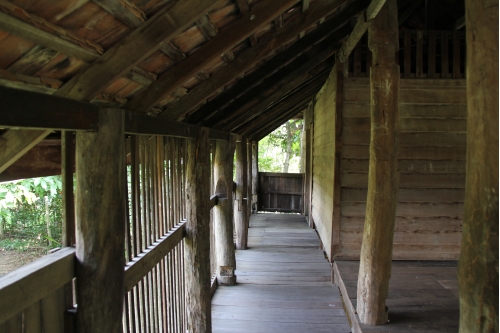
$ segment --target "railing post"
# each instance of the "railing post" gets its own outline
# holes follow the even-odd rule
[[[125,151],[124,118],[123,110],[111,109],[100,109],[99,114],[99,127],[97,132],[78,132],[76,136],[76,190],[76,217],[77,297],[78,304],[77,317],[77,332],[122,332],[123,285],[125,257],[124,239],[125,203],[127,192],[125,186]]]
[[[212,332],[211,321],[211,298],[210,281],[211,277],[210,266],[210,232],[209,228],[210,218],[210,144],[208,139],[209,129],[201,128],[197,140],[187,139],[187,148],[186,187],[186,217],[187,215],[184,259],[186,291],[187,333],[208,333]]]
[[[220,285],[236,285],[236,277],[234,273],[236,266],[235,254],[233,236],[233,217],[232,213],[233,204],[232,185],[234,154],[236,143],[235,137],[231,136],[228,142],[224,141],[216,141],[216,150],[214,160],[214,178],[216,195],[218,195],[218,203],[214,208],[214,222],[215,242],[217,262],[217,280]]]
[[[359,269],[357,295],[357,311],[362,324],[377,325],[386,323],[388,318],[386,303],[391,272],[393,240],[398,194],[399,177],[398,166],[399,132],[399,67],[395,62],[395,51],[398,47],[398,16],[396,0],[387,0],[376,17],[371,21],[368,32],[369,46],[372,51],[373,63],[370,74],[371,106],[371,131],[367,202]]]
[[[247,250],[248,232],[248,222],[246,210],[247,205],[247,201],[244,199],[247,194],[247,161],[246,138],[242,138],[241,142],[236,142],[236,203],[235,212],[236,248],[239,250]]]

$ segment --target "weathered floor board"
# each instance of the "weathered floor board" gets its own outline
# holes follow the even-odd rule
[[[258,214],[252,216],[250,222],[248,250],[236,252],[237,267],[237,285],[230,287],[218,287],[212,301],[213,333],[233,332],[246,333],[266,333],[283,332],[292,333],[315,332],[350,332],[350,330],[337,287],[331,283],[331,268],[319,247],[318,237],[313,230],[309,229],[303,216],[288,214]]]
[[[360,325],[363,332],[391,332],[405,333],[458,332],[459,310],[457,272],[457,261],[392,261],[392,273],[389,290],[389,297],[386,303],[389,309],[389,323],[378,326]],[[356,308],[357,281],[359,266],[359,261],[336,261],[337,267],[354,309]]]

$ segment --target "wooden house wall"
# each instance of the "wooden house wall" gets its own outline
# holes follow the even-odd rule
[[[315,227],[322,242],[324,250],[330,259],[331,257],[333,202],[333,194],[334,186],[333,182],[334,168],[335,134],[335,119],[336,95],[336,73],[334,69],[329,78],[318,94],[315,102],[313,119],[313,159],[312,178],[311,215],[313,219]]]
[[[401,126],[399,159],[400,181],[393,258],[401,260],[437,260],[458,259],[460,250],[465,180],[466,134],[466,101],[465,80],[401,79],[400,100],[400,120]],[[345,78],[344,83],[344,92],[342,108],[343,117],[341,179],[340,238],[339,251],[333,255],[339,259],[359,259],[366,204],[370,131],[370,94],[368,78]],[[315,122],[314,161],[313,216],[318,232],[324,243],[331,239],[333,172],[333,130],[334,126],[333,111],[335,96],[323,94],[331,89],[324,89],[315,106]]]

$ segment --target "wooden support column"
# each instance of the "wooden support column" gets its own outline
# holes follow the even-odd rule
[[[235,137],[231,136],[229,141],[216,141],[216,150],[214,160],[214,178],[215,193],[218,197],[218,203],[214,208],[214,224],[217,264],[217,279],[219,285],[236,285],[236,277],[234,273],[236,266],[235,254],[233,236],[233,206],[232,185],[234,154],[236,143]]]
[[[254,211],[256,214],[258,210],[258,202],[257,204],[258,198],[258,141],[252,141],[252,200]]]
[[[342,118],[343,98],[343,94],[344,78],[343,74],[344,70],[342,63],[337,63],[334,67],[335,74],[334,78],[335,82],[335,112],[334,116],[335,126],[335,144],[333,173],[333,207],[332,226],[331,253],[330,261],[332,261],[335,254],[339,251],[340,241],[340,222],[341,216],[340,212],[341,208],[341,173],[342,151],[342,138],[343,122]]]
[[[304,126],[306,133],[306,153],[305,172],[305,176],[304,207],[304,215],[308,217],[308,222],[310,227],[314,229],[314,224],[311,213],[312,211],[311,205],[312,201],[312,187],[313,165],[313,130],[314,108],[314,103],[310,102],[304,114]]]
[[[61,167],[62,189],[63,224],[62,243],[63,246],[73,246],[75,243],[75,206],[73,182],[75,155],[75,150],[73,141],[74,133],[70,131],[62,131],[61,136]]]
[[[212,332],[211,321],[211,293],[210,282],[211,278],[210,265],[210,232],[209,228],[210,220],[210,143],[208,139],[209,132],[208,128],[201,128],[197,140],[187,140],[186,194],[186,214],[187,218],[184,256],[186,295],[187,333],[208,333]]]
[[[97,132],[78,132],[76,136],[76,157],[77,193],[76,216],[77,298],[78,302],[77,319],[78,332],[122,332],[122,306],[123,306],[125,251],[124,243],[126,211],[125,201],[127,196],[125,185],[125,143],[123,110],[115,109],[99,109],[99,126]]]
[[[462,240],[458,271],[460,306],[460,332],[498,332],[499,328],[498,318],[499,304],[499,277],[498,273],[499,255],[499,223],[499,190],[498,183],[499,146],[498,138],[499,128],[498,49],[499,43],[498,10],[498,1],[474,0],[466,0],[467,84],[467,140],[466,183]]]
[[[252,150],[252,146],[251,141],[247,140],[247,193],[247,217],[248,225],[249,227],[249,222],[252,211],[252,189],[253,177]]]
[[[373,62],[370,73],[371,85],[371,130],[367,204],[360,260],[357,294],[357,312],[362,323],[372,325],[385,324],[388,319],[388,313],[385,302],[388,295],[389,282],[391,274],[392,253],[399,178],[398,165],[397,159],[399,142],[399,68],[395,61],[395,51],[398,47],[398,36],[397,9],[396,0],[388,0],[374,19],[370,22],[368,40]]]
[[[246,209],[246,200],[244,200],[247,193],[247,165],[246,161],[247,157],[246,144],[246,138],[243,137],[242,141],[236,143],[236,196],[234,213],[236,234],[236,249],[241,250],[247,250],[248,232]]]

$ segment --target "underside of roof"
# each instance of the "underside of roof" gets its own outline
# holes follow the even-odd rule
[[[224,0],[217,1],[107,0],[0,0],[0,85],[12,88],[35,91],[102,105],[117,106],[132,111],[236,133],[255,139],[269,133],[285,121],[301,112],[324,84],[335,61],[335,55],[352,32],[357,20],[371,4],[369,0]],[[464,12],[463,1],[399,0],[399,29],[461,29]]]

